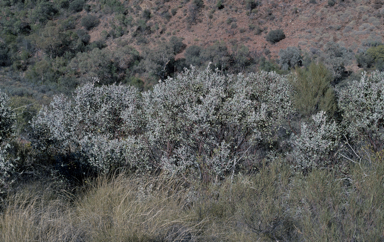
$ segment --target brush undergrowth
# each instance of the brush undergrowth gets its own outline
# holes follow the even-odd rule
[[[371,153],[364,161],[350,164],[348,172],[344,174],[330,170],[317,169],[305,175],[293,172],[289,166],[280,161],[264,165],[256,175],[239,175],[233,179],[225,179],[217,183],[209,183],[166,176],[145,176],[121,175],[110,178],[104,176],[88,182],[83,192],[73,195],[48,183],[36,183],[26,185],[16,193],[8,196],[6,208],[2,211],[0,219],[0,241],[235,241],[380,241],[384,239],[383,229],[384,219],[383,205],[384,193],[384,172],[383,153]]]

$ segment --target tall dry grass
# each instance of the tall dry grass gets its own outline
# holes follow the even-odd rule
[[[165,241],[380,241],[384,240],[384,166],[382,154],[372,154],[363,162],[350,165],[348,173],[343,174],[333,171],[315,170],[306,175],[294,173],[282,160],[263,166],[256,175],[239,175],[232,181],[228,179],[216,184],[211,184],[160,175],[155,177],[145,176],[120,175],[112,178],[101,177],[90,182],[84,192],[71,196],[59,189],[55,189],[49,184],[30,184],[8,198],[6,206],[0,217],[0,241]]]

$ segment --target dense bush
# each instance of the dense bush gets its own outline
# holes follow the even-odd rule
[[[172,36],[169,41],[169,44],[173,47],[174,51],[174,55],[175,54],[181,53],[185,48],[186,46],[187,45],[182,42],[184,40],[181,38],[179,38],[175,36]]]
[[[348,134],[356,140],[361,142],[362,141],[369,145],[376,151],[383,149],[384,134],[383,130],[384,110],[384,102],[383,98],[384,92],[384,74],[379,72],[374,72],[370,74],[364,72],[360,80],[351,82],[348,86],[342,89],[338,90],[339,102],[340,109],[343,111],[343,127],[345,128],[346,134]]]
[[[88,44],[90,40],[90,35],[87,33],[88,32],[82,29],[80,29],[76,31],[76,33],[81,41],[85,44]]]
[[[337,43],[333,42],[329,42],[325,45],[324,50],[324,63],[332,73],[334,79],[334,83],[339,81],[348,75],[345,66],[351,64],[353,59],[354,55],[353,51],[344,47],[341,46]]]
[[[11,64],[11,62],[10,57],[8,53],[9,53],[9,49],[7,45],[4,43],[0,43],[0,66],[7,66]]]
[[[250,52],[248,48],[244,45],[236,45],[232,47],[231,59],[232,63],[232,64],[230,68],[231,73],[237,73],[246,71],[248,67],[255,63],[254,62],[253,58],[250,56]]]
[[[152,82],[156,82],[160,79],[164,79],[168,76],[173,72],[173,68],[174,60],[175,55],[173,46],[168,43],[163,42],[157,48],[151,49],[145,48],[142,54],[143,58],[138,66],[137,71],[147,75],[148,77],[152,79]]]
[[[246,6],[247,10],[253,11],[251,10],[255,9],[259,4],[259,2],[257,2],[254,0],[246,0]]]
[[[325,66],[320,63],[318,64],[312,63],[307,69],[301,69],[297,68],[295,74],[292,79],[292,84],[294,88],[294,103],[296,108],[302,115],[309,116],[313,115],[321,111],[327,112],[329,116],[333,116],[337,108],[337,104],[334,91],[330,84],[332,80],[332,76]]]
[[[279,63],[282,69],[283,70],[287,70],[291,68],[293,68],[297,66],[301,66],[303,58],[302,57],[301,52],[298,48],[294,47],[289,47],[286,49],[281,49],[279,52],[280,60],[279,58]]]
[[[278,29],[277,30],[273,30],[269,31],[269,32],[266,37],[266,40],[271,43],[274,44],[282,40],[286,37],[283,31],[284,30]]]
[[[224,41],[220,42],[217,42],[213,45],[209,46],[202,51],[201,54],[202,58],[207,65],[209,63],[207,62],[212,62],[212,66],[214,69],[217,68],[221,70],[227,70],[230,66],[231,56],[228,50],[228,48]]]
[[[85,0],[74,0],[69,3],[69,10],[73,11],[74,12],[79,12],[83,10],[83,7],[85,3]]]
[[[370,55],[365,52],[361,52],[357,54],[356,55],[356,60],[359,67],[366,69],[368,69],[374,66],[375,62],[375,61],[374,57]]]
[[[142,60],[136,69],[137,71],[145,74],[150,77],[152,84],[155,80],[156,82],[160,79],[164,79],[169,76],[172,76],[176,69],[177,64],[175,61],[175,55],[183,51],[186,46],[182,41],[184,39],[172,36],[168,42],[164,42],[160,43],[157,47],[152,49],[147,48],[146,47],[142,53],[143,58]]]
[[[125,160],[125,152],[127,152],[128,157],[138,155],[139,151],[133,150],[130,153],[125,147],[135,149],[134,143],[134,138],[130,138],[130,135],[139,133],[141,125],[139,117],[140,111],[140,101],[138,91],[132,87],[117,86],[113,85],[109,86],[95,87],[91,84],[87,84],[76,90],[73,101],[63,95],[55,96],[53,100],[49,106],[44,106],[33,120],[32,125],[33,131],[31,136],[34,140],[33,144],[39,153],[55,156],[66,156],[81,153],[85,159],[82,162],[91,164],[102,172],[107,172],[114,168],[126,166],[135,161],[130,159]],[[128,121],[123,123],[122,116]],[[128,147],[126,142],[130,142]]]
[[[174,79],[169,79],[162,83],[155,86],[153,92],[144,93],[148,123],[149,140],[152,152],[157,156],[162,168],[171,172],[183,172],[187,169],[197,170],[199,176],[222,175],[229,171],[234,171],[239,164],[253,164],[261,142],[267,142],[271,140],[273,131],[284,118],[290,109],[289,88],[286,81],[278,75],[271,73],[250,74],[249,76],[223,76],[208,69],[200,73],[192,69]]]
[[[76,21],[73,17],[69,17],[69,18],[61,22],[61,29],[65,31],[68,30],[77,28],[76,27]]]
[[[9,139],[12,133],[14,120],[13,113],[9,106],[9,99],[8,97],[5,93],[0,90],[0,143],[2,143]]]
[[[40,22],[45,24],[48,20],[51,20],[58,12],[58,8],[57,10],[52,2],[48,2],[42,1],[34,8],[34,11],[32,17],[33,20],[36,20]]]
[[[199,8],[205,7],[204,6],[204,1],[202,0],[194,0],[193,3],[195,5]]]
[[[137,65],[140,59],[139,53],[132,47],[127,46],[114,51],[103,49],[95,48],[88,52],[82,53],[78,53],[71,61],[68,65],[68,71],[78,75],[82,82],[91,80],[92,78],[96,78],[99,80],[99,84],[110,84],[115,82],[119,82],[126,78],[127,73],[128,69],[132,69],[134,65]]]
[[[99,25],[100,21],[96,16],[92,15],[87,15],[83,17],[81,21],[81,25],[85,27],[88,31],[89,30]]]
[[[15,119],[12,111],[8,104],[9,100],[7,95],[0,90],[0,200],[6,192],[10,185],[12,181],[10,180],[12,172],[14,171],[14,161],[10,156],[8,152],[11,147],[11,137],[13,134],[13,127]]]
[[[152,91],[145,92],[141,98],[138,92],[131,88],[120,86],[98,87],[88,84],[76,90],[73,102],[63,96],[56,96],[49,107],[44,107],[32,123],[35,148],[40,152],[61,155],[81,152],[85,160],[103,172],[107,172],[122,166],[145,170],[157,168],[173,173],[191,172],[201,178],[209,179],[215,176],[221,176],[242,166],[254,166],[257,156],[264,152],[269,143],[275,139],[276,130],[291,110],[290,96],[290,87],[286,79],[276,74],[263,72],[246,76],[224,76],[208,69],[202,72],[192,69],[174,79],[170,78],[154,87]]]
[[[216,4],[216,7],[220,10],[224,8],[223,0],[218,0]]]
[[[193,45],[186,48],[185,52],[185,56],[188,67],[189,66],[191,65],[199,67],[202,65],[203,61],[201,56],[202,48],[199,46]]]
[[[147,20],[149,20],[151,17],[151,11],[149,9],[145,9],[142,14],[142,17]]]
[[[300,135],[293,134],[290,140],[293,150],[289,155],[294,169],[307,173],[308,172],[315,168],[322,168],[337,164],[340,160],[338,153],[340,149],[340,131],[335,121],[329,121],[324,111],[322,111],[312,116],[312,119],[308,122],[301,122]]]
[[[367,50],[357,54],[356,57],[357,62],[359,66],[365,69],[368,69],[374,66],[377,70],[382,71],[383,71],[382,64],[384,61],[384,45],[380,44],[379,45],[375,45],[367,49]]]

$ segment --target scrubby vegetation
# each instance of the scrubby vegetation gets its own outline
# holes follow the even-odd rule
[[[220,239],[250,241],[259,239],[276,240],[340,240],[340,233],[346,239],[383,240],[380,227],[383,209],[381,202],[383,192],[382,131],[382,97],[384,74],[377,72],[368,75],[364,73],[360,80],[336,90],[330,85],[332,76],[323,64],[311,64],[307,69],[299,70],[287,76],[266,72],[232,75],[226,75],[209,67],[202,71],[193,68],[159,83],[150,90],[140,93],[138,89],[123,85],[98,85],[90,83],[78,87],[72,97],[55,96],[49,106],[44,106],[32,120],[27,147],[15,139],[13,124],[15,118],[4,93],[1,100],[2,142],[1,165],[3,202],[0,226],[2,239],[6,241],[35,238],[40,241],[65,240],[126,240],[141,241],[182,239],[189,241]],[[64,197],[63,190],[73,189],[73,197]],[[43,178],[46,185],[40,190],[35,188]]]
[[[268,30],[265,21],[283,21],[274,13],[280,5],[251,0],[243,1],[235,6],[229,1],[151,1],[146,5],[135,1],[77,0],[33,1],[1,1],[0,9],[0,241],[309,241],[383,241],[383,167],[384,73],[384,46],[379,40],[366,41],[352,51],[334,37],[324,36],[310,48],[304,42],[278,51],[271,49],[287,43],[293,33],[281,27]],[[185,31],[193,32],[206,21],[208,32],[212,32],[219,14],[226,16],[220,20],[228,36],[245,35],[238,39],[191,39],[179,33],[178,26],[185,24]],[[250,49],[248,32],[263,41],[261,49]],[[346,4],[341,2],[328,2],[330,11]],[[303,21],[305,16],[296,8],[293,12]],[[361,68],[362,73],[352,73],[353,66]],[[231,11],[240,13],[235,17],[227,14]],[[335,25],[328,29],[343,28]]]

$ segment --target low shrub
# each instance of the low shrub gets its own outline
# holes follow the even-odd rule
[[[200,56],[202,51],[202,48],[199,46],[193,45],[186,48],[185,53],[185,58],[188,66],[192,65],[198,67],[200,67],[203,63],[202,57]]]
[[[216,4],[216,7],[220,10],[224,8],[223,0],[218,0]]]
[[[315,168],[322,168],[334,166],[336,164],[340,163],[340,158],[337,153],[340,151],[340,131],[335,121],[329,121],[324,111],[322,111],[312,116],[312,119],[308,122],[302,122],[301,124],[300,135],[293,134],[289,142],[291,143],[293,151],[289,154],[291,161],[291,165],[294,169],[302,172],[305,174]]]
[[[302,64],[303,58],[299,49],[295,47],[288,47],[288,48],[284,50],[282,48],[279,52],[279,54],[280,60],[279,58],[279,63],[283,71],[284,70],[288,70],[297,66],[301,66]]]
[[[147,20],[149,20],[151,17],[151,11],[149,9],[145,9],[142,14],[142,17]]]
[[[88,31],[82,30],[84,29],[80,29],[76,31],[76,33],[81,41],[85,44],[88,44],[90,40],[91,37],[90,36],[87,32]]]
[[[375,69],[380,69],[381,66],[384,61],[384,45],[377,45],[369,48],[364,52],[357,55],[356,59],[359,65],[360,66],[367,69],[374,66],[377,68]]]
[[[74,0],[69,3],[69,10],[73,11],[74,12],[79,12],[83,10],[83,7],[85,3],[85,0]]]
[[[87,29],[88,30],[90,30],[95,27],[99,25],[100,21],[96,16],[92,15],[87,15],[83,17],[81,21],[81,25]]]
[[[266,40],[271,43],[274,44],[282,40],[286,37],[283,31],[284,30],[278,29],[277,30],[273,30],[269,31],[269,32],[266,37]]]
[[[337,43],[333,42],[328,42],[324,47],[324,54],[326,55],[323,55],[324,62],[323,62],[332,73],[333,77],[333,82],[336,83],[340,81],[344,78],[348,76],[348,72],[346,70],[345,66],[352,64],[352,61],[354,57],[354,54],[352,50],[341,46]]]
[[[254,0],[246,0],[246,9],[250,11],[251,11],[256,8],[259,4],[259,2],[257,2]]]

